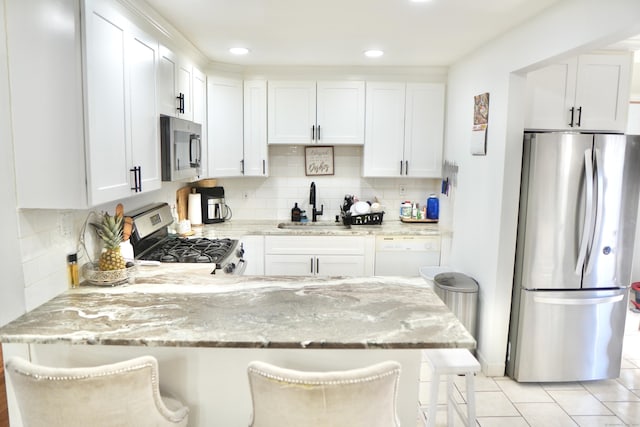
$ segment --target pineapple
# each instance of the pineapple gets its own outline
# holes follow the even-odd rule
[[[120,252],[120,244],[123,239],[123,225],[124,219],[121,213],[116,210],[116,215],[112,216],[105,212],[103,216],[103,221],[99,224],[94,224],[98,235],[105,245],[105,249],[101,254],[99,260],[99,270],[103,271],[108,270],[116,270],[126,268],[125,260]]]

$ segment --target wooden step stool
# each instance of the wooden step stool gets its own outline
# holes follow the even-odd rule
[[[428,349],[423,351],[423,356],[429,364],[432,370],[431,386],[430,391],[430,398],[427,427],[435,427],[437,408],[439,380],[441,375],[447,375],[447,420],[448,426],[453,426],[453,409],[455,408],[464,423],[465,418],[455,401],[453,396],[454,386],[454,377],[457,375],[465,375],[466,381],[467,403],[467,415],[465,425],[468,427],[476,427],[475,408],[474,374],[480,371],[480,364],[468,350],[464,349]]]

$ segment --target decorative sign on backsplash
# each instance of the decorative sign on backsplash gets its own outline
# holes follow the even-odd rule
[[[309,147],[305,147],[305,173],[307,176],[326,175],[334,175],[334,146],[311,146]]]

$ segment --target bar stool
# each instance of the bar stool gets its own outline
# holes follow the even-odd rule
[[[432,369],[432,373],[428,414],[427,427],[435,427],[437,410],[439,379],[440,375],[447,375],[447,426],[453,426],[453,409],[455,408],[463,422],[468,427],[476,427],[475,403],[474,374],[480,371],[480,364],[467,349],[429,349],[423,351],[423,355]],[[457,375],[465,375],[466,380],[467,402],[467,414],[466,421],[463,413],[456,403],[453,396],[454,386],[454,377]]]

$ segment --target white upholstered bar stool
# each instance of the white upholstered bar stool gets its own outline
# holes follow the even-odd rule
[[[11,381],[24,427],[175,427],[187,427],[189,409],[177,400],[160,395],[158,381],[158,367],[156,359],[151,356],[143,356],[121,362],[93,367],[71,368],[53,368],[32,363],[19,357],[12,357],[6,363],[6,371]]]
[[[249,363],[248,372],[253,408],[251,427],[276,427],[293,426],[316,427],[399,427],[399,422],[396,412],[396,402],[400,368],[400,363],[393,361],[387,361],[362,368],[340,371],[318,372],[297,371],[283,368],[259,361]]]
[[[468,350],[464,349],[428,349],[423,351],[423,356],[430,365],[432,372],[430,392],[430,400],[428,411],[427,427],[435,427],[438,402],[438,391],[440,379],[440,375],[447,375],[447,426],[453,426],[453,408],[457,411],[466,426],[471,427],[476,427],[475,406],[475,396],[474,377],[476,373],[480,371],[480,364]],[[454,386],[454,377],[457,375],[464,375],[466,382],[467,404],[467,411],[466,418],[456,403],[453,396]]]

